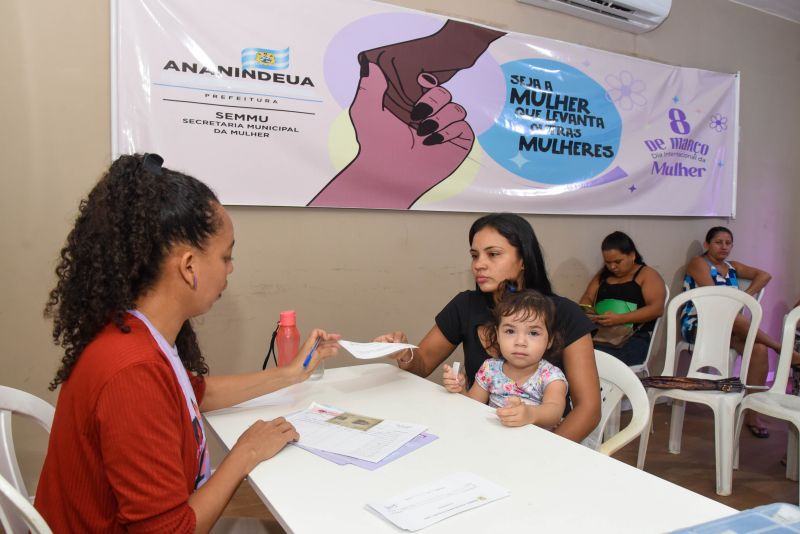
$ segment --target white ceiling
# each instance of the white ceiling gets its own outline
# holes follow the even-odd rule
[[[800,23],[800,0],[731,0],[732,2],[746,6],[792,21],[796,23]]]

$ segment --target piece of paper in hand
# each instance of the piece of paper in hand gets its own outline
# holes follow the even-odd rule
[[[367,343],[349,341],[343,340],[339,340],[339,345],[350,353],[355,357],[359,359],[372,359],[386,356],[405,349],[414,349],[418,346],[406,343],[365,342]]]
[[[458,377],[460,369],[460,361],[455,361],[457,362],[453,362],[452,369],[452,373],[454,377],[454,378],[458,379]]]

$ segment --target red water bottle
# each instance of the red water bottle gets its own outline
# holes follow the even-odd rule
[[[279,326],[276,337],[277,362],[279,367],[289,365],[298,353],[300,342],[300,333],[296,326],[296,312],[292,310],[280,312]]]

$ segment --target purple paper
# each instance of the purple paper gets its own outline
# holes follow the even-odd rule
[[[437,439],[438,436],[424,432],[421,433],[379,462],[371,462],[339,454],[328,452],[305,446],[299,443],[293,443],[291,444],[340,465],[344,465],[351,464],[369,470],[374,470],[385,465],[426,445]]]

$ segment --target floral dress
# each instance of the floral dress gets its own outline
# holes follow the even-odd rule
[[[489,392],[489,405],[496,408],[504,407],[509,397],[519,397],[524,404],[541,405],[546,386],[557,380],[568,382],[562,370],[544,359],[540,361],[539,366],[532,376],[528,378],[521,387],[503,373],[503,366],[506,361],[501,358],[491,358],[484,361],[475,378],[476,383]]]

